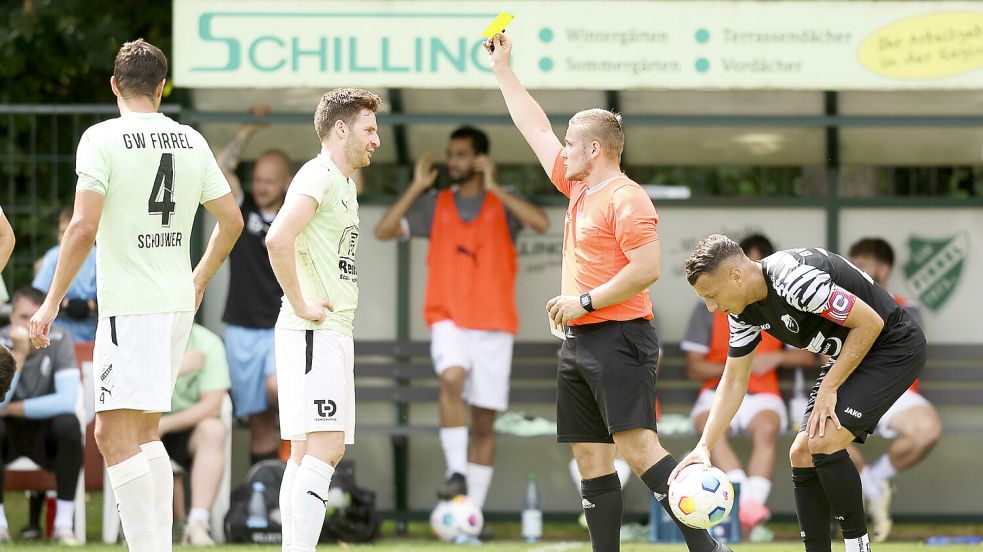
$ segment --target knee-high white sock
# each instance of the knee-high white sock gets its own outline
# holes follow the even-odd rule
[[[73,526],[75,507],[74,501],[57,499],[56,506],[56,513],[54,523],[55,529],[71,529]]]
[[[440,439],[445,456],[447,470],[445,475],[449,477],[453,473],[467,474],[468,430],[466,426],[442,428],[440,428]]]
[[[173,492],[174,478],[169,455],[161,441],[154,441],[140,445],[147,460],[154,484],[155,510],[159,543],[158,552],[171,552],[173,543]]]
[[[621,458],[615,458],[614,463],[615,469],[618,475],[619,481],[623,490],[630,478],[632,471],[627,461]]]
[[[467,478],[468,498],[476,505],[478,509],[483,509],[492,478],[494,469],[492,466],[486,466],[472,463],[468,463],[466,476]]]
[[[106,469],[118,504],[121,524],[130,552],[158,552],[158,544],[155,488],[149,464],[145,456],[142,452]]]
[[[293,552],[314,552],[323,524],[327,498],[331,479],[335,470],[331,465],[307,454],[303,459],[294,480],[292,494],[293,536],[291,548]]]
[[[870,476],[874,479],[883,482],[887,482],[897,475],[897,470],[891,462],[888,454],[884,454],[870,466]]]
[[[742,500],[752,500],[760,504],[766,504],[773,483],[767,478],[759,476],[749,476],[742,488]]]
[[[726,476],[735,486],[740,485],[739,495],[742,501],[746,495],[747,477],[746,472],[742,469],[737,469],[726,472]]]
[[[296,476],[300,466],[291,459],[288,459],[282,480],[279,497],[279,503],[281,519],[282,541],[282,552],[292,552],[293,536],[293,522],[292,493]]]

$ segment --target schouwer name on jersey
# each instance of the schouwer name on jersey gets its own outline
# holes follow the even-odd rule
[[[160,233],[138,234],[138,248],[142,249],[149,248],[172,247],[180,247],[183,239],[183,232],[162,232]]]
[[[124,146],[128,149],[144,149],[148,148],[159,149],[194,149],[188,137],[182,132],[150,132],[148,133],[138,132],[122,134]]]

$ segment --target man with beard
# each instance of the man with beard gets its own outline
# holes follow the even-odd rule
[[[543,234],[550,224],[544,211],[498,182],[494,164],[489,157],[489,140],[481,130],[464,126],[452,132],[447,151],[447,171],[454,186],[436,193],[426,193],[438,179],[431,153],[417,161],[412,182],[401,198],[389,209],[374,231],[379,240],[428,236],[430,243],[424,317],[432,332],[431,353],[440,382],[441,441],[446,461],[446,479],[437,493],[442,500],[465,494],[481,509],[492,479],[495,442],[493,428],[496,413],[507,409],[513,340],[519,324],[514,292],[517,267],[515,240],[523,226]],[[471,404],[471,432],[469,440],[465,402]]]

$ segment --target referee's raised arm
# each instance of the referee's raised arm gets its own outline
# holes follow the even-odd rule
[[[553,131],[547,115],[521,83],[509,65],[509,58],[512,48],[512,42],[502,33],[498,33],[483,45],[488,53],[492,71],[497,79],[511,116],[516,126],[535,153],[542,166],[548,175],[552,173],[557,156],[562,148],[562,144]]]

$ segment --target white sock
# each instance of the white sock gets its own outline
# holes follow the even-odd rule
[[[155,488],[149,464],[143,451],[113,466],[106,467],[119,509],[121,524],[130,552],[158,552],[158,542]]]
[[[171,552],[172,548],[173,520],[173,495],[174,477],[169,456],[166,449],[161,441],[154,441],[140,445],[148,462],[154,486],[154,490],[158,537],[160,545],[157,552]]]
[[[454,473],[466,474],[467,466],[468,429],[464,426],[457,427],[440,428],[440,440],[444,451],[447,470],[445,475],[448,477]]]
[[[888,455],[884,454],[873,464],[870,467],[870,476],[874,479],[885,483],[895,477],[898,472],[891,462]]]
[[[0,528],[9,528],[7,519],[6,518],[4,509],[4,505],[0,502]]]
[[[468,498],[476,505],[479,510],[483,509],[487,494],[490,487],[494,469],[492,466],[487,466],[471,463],[467,463],[467,480]]]
[[[861,470],[860,475],[862,486],[862,493],[864,498],[868,501],[874,501],[881,497],[884,483],[871,477],[870,466],[866,466]]]
[[[281,518],[282,542],[282,552],[292,552],[293,522],[292,493],[297,473],[300,467],[292,459],[288,459],[281,484],[279,498],[279,505]]]
[[[56,502],[56,513],[54,523],[56,529],[66,528],[70,529],[73,527],[74,513],[74,501],[70,500],[69,501],[58,499]]]
[[[632,473],[630,466],[624,459],[619,458],[615,458],[614,462],[614,466],[618,476],[622,489],[625,487],[629,480]]]
[[[197,523],[208,525],[210,520],[210,511],[204,508],[195,507],[191,509],[188,515],[187,522],[188,524]]]
[[[845,539],[845,552],[870,552],[869,536],[865,534],[859,538]]]
[[[746,483],[742,487],[742,500],[752,500],[763,505],[766,504],[773,483],[767,478],[759,476],[751,476],[746,479]]]
[[[325,501],[327,497],[331,479],[335,470],[331,465],[310,455],[305,455],[295,477],[292,494],[293,535],[291,548],[292,552],[314,552],[323,524],[326,507]]]
[[[747,476],[743,469],[729,470],[726,475],[733,485],[740,485],[740,496],[742,497],[746,494]]]

